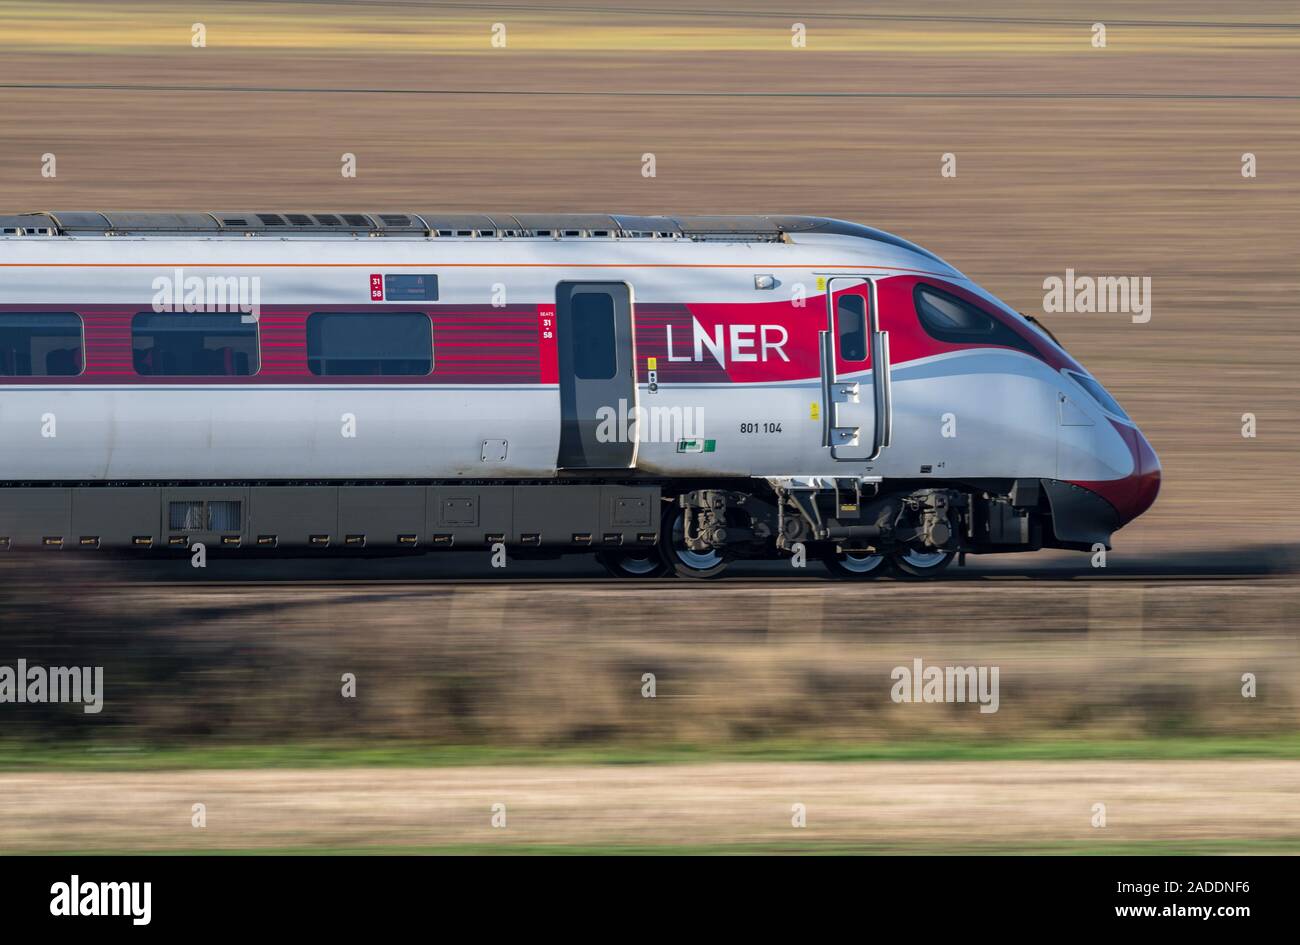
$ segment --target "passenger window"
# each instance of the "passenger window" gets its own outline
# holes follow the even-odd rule
[[[613,298],[608,293],[578,293],[571,297],[572,312],[571,325],[575,336],[573,340],[574,368],[576,377],[580,379],[608,379],[614,377],[616,372],[615,319]]]
[[[257,373],[259,366],[257,322],[244,322],[244,316],[237,313],[148,313],[135,314],[132,321],[132,341],[134,370],[140,376],[250,376]]]
[[[836,316],[839,350],[841,358],[847,362],[862,362],[867,360],[867,334],[865,300],[864,296],[848,293],[838,295],[836,303]]]
[[[0,313],[0,376],[77,376],[83,371],[83,330],[81,318],[73,313]]]
[[[993,334],[997,324],[991,316],[970,304],[927,286],[917,286],[915,294],[915,306],[922,325],[929,334],[941,340],[966,340],[971,336]]]
[[[425,376],[433,371],[432,323],[428,315],[421,313],[312,313],[308,318],[306,326],[308,366],[312,374],[332,376],[345,375],[368,376]]]

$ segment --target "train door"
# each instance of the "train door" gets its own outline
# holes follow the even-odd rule
[[[837,276],[826,279],[827,330],[823,331],[821,352],[824,413],[823,424],[823,445],[829,448],[833,459],[849,462],[874,460],[888,443],[889,425],[887,335],[877,330],[874,287],[870,280],[855,276]]]
[[[632,424],[636,402],[630,289],[625,283],[559,283],[556,308],[559,357],[558,361],[562,416],[558,464],[560,468],[630,468],[635,461],[636,427]]]

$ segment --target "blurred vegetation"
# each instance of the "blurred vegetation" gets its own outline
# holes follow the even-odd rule
[[[87,715],[80,705],[0,704],[0,767],[231,767],[584,762],[623,763],[755,758],[787,760],[1300,757],[1296,683],[1300,660],[1291,631],[1299,590],[1288,582],[1211,585],[874,585],[821,584],[764,591],[715,584],[704,596],[689,587],[440,585],[340,589],[291,587],[202,588],[122,583],[108,561],[65,555],[0,561],[0,664],[104,666],[104,709]],[[896,704],[890,700],[891,669],[918,658],[927,664],[999,666],[1001,710],[983,715],[974,704]],[[1257,674],[1258,697],[1242,698],[1241,675]],[[356,675],[356,699],[341,696],[344,673]],[[641,697],[645,673],[655,674],[656,699]]]
[[[103,746],[94,743],[63,745],[22,741],[0,742],[0,771],[59,770],[97,771],[310,768],[343,767],[408,767],[505,765],[635,765],[703,763],[723,761],[838,762],[890,761],[976,761],[1177,760],[1248,758],[1300,759],[1300,734],[1244,738],[1223,737],[1104,740],[1050,739],[996,743],[921,742],[861,744],[758,742],[736,745],[605,746],[601,747],[529,748],[453,745],[291,743],[287,744],[166,747]]]

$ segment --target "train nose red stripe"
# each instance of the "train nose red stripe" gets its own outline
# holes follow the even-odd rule
[[[1115,509],[1119,517],[1119,525],[1123,526],[1140,516],[1152,506],[1158,494],[1161,480],[1161,465],[1153,449],[1140,431],[1134,427],[1111,420],[1112,424],[1128,447],[1132,458],[1132,473],[1119,479],[1103,481],[1078,481],[1074,483],[1105,498]]]
[[[1121,525],[1131,522],[1150,508],[1156,499],[1161,481],[1161,466],[1153,448],[1138,428],[1124,426],[1112,421],[1127,443],[1133,458],[1133,472],[1119,482],[1110,499],[1119,513]]]
[[[1150,444],[1139,430],[1133,429],[1131,447],[1134,453],[1135,465],[1133,476],[1134,483],[1127,509],[1121,509],[1121,516],[1126,522],[1134,519],[1146,512],[1154,503],[1160,489],[1162,469],[1158,458]]]

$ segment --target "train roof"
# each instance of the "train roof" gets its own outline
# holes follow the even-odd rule
[[[318,238],[323,235],[351,237],[392,236],[462,238],[602,238],[684,239],[694,241],[782,242],[806,234],[853,237],[888,244],[942,262],[934,253],[890,233],[852,222],[816,216],[772,215],[703,216],[600,214],[593,213],[549,214],[370,212],[309,213],[287,212],[205,212],[41,211],[0,216],[0,236],[48,235],[55,236],[264,236]]]

